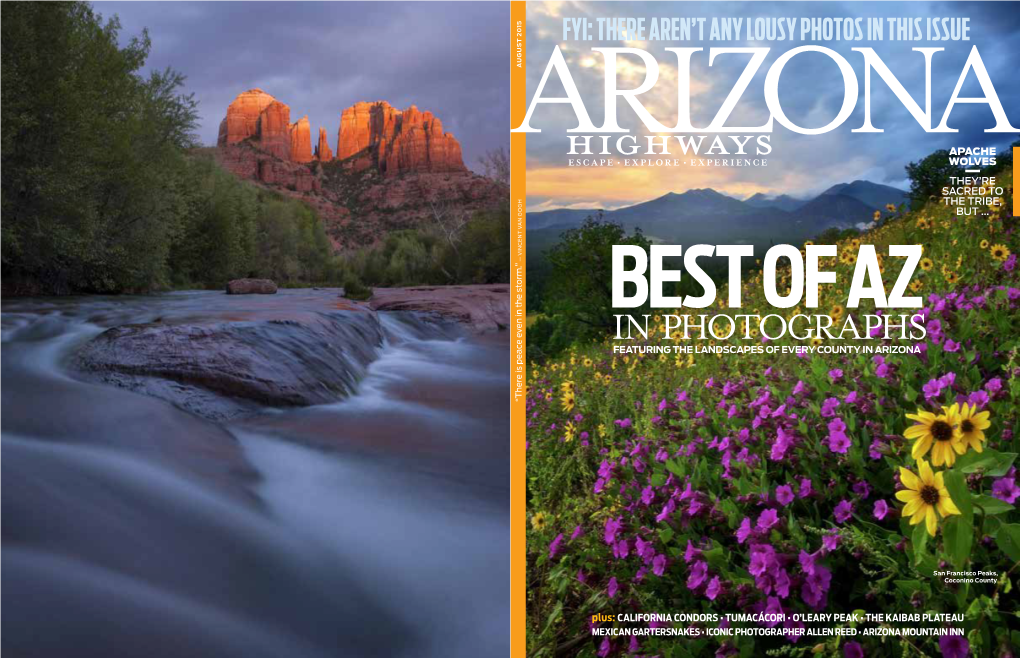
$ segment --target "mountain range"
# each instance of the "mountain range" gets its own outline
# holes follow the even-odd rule
[[[900,205],[908,200],[905,191],[889,186],[859,180],[836,185],[809,199],[800,199],[785,195],[770,197],[759,193],[745,200],[736,199],[709,188],[695,189],[679,194],[671,192],[650,201],[614,210],[596,208],[562,209],[528,213],[528,230],[558,233],[580,225],[587,217],[602,213],[605,219],[619,223],[630,231],[639,228],[648,236],[664,242],[721,244],[726,243],[747,243],[758,244],[810,238],[831,227],[846,228],[871,220],[876,209],[885,212],[886,204]]]

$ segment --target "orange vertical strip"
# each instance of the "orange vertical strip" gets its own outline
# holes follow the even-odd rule
[[[526,301],[525,288],[526,266],[526,199],[525,176],[526,138],[525,133],[511,133],[511,322],[512,378],[510,410],[511,416],[511,656],[524,658],[527,654],[526,635],[527,560],[526,555],[526,426],[525,395],[527,370],[526,347]],[[511,130],[523,121],[526,110],[526,34],[526,2],[522,0],[511,1]]]
[[[1018,198],[1016,175],[1017,163],[1017,159],[1020,158],[1020,147],[1013,147],[1012,152],[1013,156],[1012,173],[1013,199],[1012,198],[1013,208],[1013,216],[1016,217],[1017,213],[1017,196]]]

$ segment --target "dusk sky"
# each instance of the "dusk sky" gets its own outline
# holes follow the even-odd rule
[[[187,90],[196,94],[201,118],[198,137],[207,145],[215,144],[219,124],[230,102],[241,92],[258,86],[290,106],[292,123],[307,113],[314,137],[325,126],[334,153],[341,111],[359,101],[386,100],[401,110],[412,104],[434,113],[462,144],[465,165],[479,170],[478,158],[489,149],[509,145],[509,4],[484,2],[456,3],[195,2],[191,3],[132,2],[96,2],[95,9],[105,17],[120,16],[122,44],[148,27],[153,46],[146,68],[171,67],[187,75]]]
[[[1020,13],[1000,3],[795,3],[773,2],[679,3],[637,2],[615,3],[567,2],[548,3],[528,2],[528,103],[533,95],[555,45],[559,44],[594,125],[602,126],[604,77],[601,55],[589,51],[594,46],[636,47],[650,51],[658,61],[661,76],[655,88],[640,97],[651,113],[667,126],[676,123],[676,59],[665,47],[690,46],[706,48],[692,58],[692,118],[695,126],[707,126],[750,58],[745,55],[719,56],[710,69],[706,50],[711,47],[771,47],[771,51],[730,118],[728,126],[760,126],[769,118],[762,89],[769,65],[786,50],[812,43],[834,49],[854,67],[860,88],[855,112],[838,128],[824,135],[802,136],[775,124],[768,168],[702,168],[587,169],[566,167],[568,146],[565,130],[578,124],[569,105],[545,105],[536,110],[531,124],[543,132],[527,135],[529,211],[560,207],[618,207],[693,188],[710,187],[741,198],[757,192],[806,196],[838,183],[861,179],[907,188],[904,166],[938,149],[953,146],[1007,146],[1020,135],[982,133],[996,124],[987,105],[957,104],[948,125],[961,131],[955,134],[926,133],[876,74],[872,82],[872,122],[883,134],[850,133],[863,124],[864,92],[863,56],[850,48],[871,46],[924,109],[924,57],[913,47],[945,47],[933,56],[932,95],[932,127],[939,123],[972,46],[976,45],[1012,125],[1020,127],[1020,88],[1016,74],[1016,53],[1020,47]],[[562,40],[563,16],[595,21],[596,17],[649,17],[697,16],[766,17],[775,16],[920,17],[970,17],[970,41],[865,41],[683,42],[638,42]],[[815,129],[834,119],[843,100],[843,81],[834,62],[823,54],[809,53],[796,56],[784,69],[778,91],[784,111],[796,124]],[[618,67],[619,89],[634,89],[644,80],[645,68],[636,57]],[[618,101],[620,125],[644,136],[646,130],[626,103]],[[975,75],[971,71],[960,96],[982,97]],[[553,73],[544,95],[563,96],[563,88]]]

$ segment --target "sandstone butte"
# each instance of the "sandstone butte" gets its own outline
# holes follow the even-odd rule
[[[261,89],[252,89],[239,94],[229,106],[220,127],[214,156],[219,164],[238,177],[254,181],[258,185],[303,201],[316,210],[336,250],[374,243],[389,232],[435,223],[438,215],[460,220],[476,211],[487,209],[506,198],[506,186],[466,169],[459,144],[452,134],[445,133],[438,117],[412,106],[401,112],[385,102],[359,103],[341,112],[336,155],[330,147],[326,128],[320,128],[314,151],[307,116],[290,124],[290,108]]]
[[[409,173],[447,173],[466,172],[459,143],[452,134],[444,133],[441,121],[430,112],[419,110],[414,104],[402,112],[384,101],[358,103],[341,113],[336,158],[355,171],[373,168],[388,177]],[[290,124],[290,107],[257,88],[240,93],[229,106],[219,129],[218,146],[225,147],[248,141],[257,148],[282,160],[304,164],[313,161],[309,121],[306,116],[295,123]],[[324,163],[333,159],[324,128],[320,128],[318,143],[314,158]]]
[[[327,133],[325,128],[321,127],[319,129],[319,134],[318,143],[315,150],[315,158],[321,162],[327,162],[333,160],[333,154],[328,142]]]

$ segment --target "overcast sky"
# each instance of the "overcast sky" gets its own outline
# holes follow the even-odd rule
[[[93,5],[105,18],[117,14],[122,22],[122,43],[148,27],[153,47],[147,66],[158,68],[169,66],[187,75],[187,87],[200,103],[200,137],[204,144],[215,144],[219,124],[230,102],[241,92],[257,86],[290,106],[292,123],[307,113],[315,141],[320,126],[325,127],[334,153],[341,110],[359,101],[385,100],[402,110],[412,104],[434,113],[461,143],[466,165],[479,170],[478,157],[488,150],[509,143],[509,3],[478,2],[462,3],[178,2],[98,2]]]
[[[566,167],[568,145],[565,130],[578,124],[569,105],[544,105],[536,110],[531,124],[544,132],[527,136],[529,208],[621,206],[692,188],[711,187],[741,198],[756,192],[804,195],[859,178],[906,188],[904,166],[940,148],[955,146],[1009,145],[1018,135],[988,134],[981,131],[996,124],[987,105],[957,104],[948,125],[961,131],[956,134],[927,134],[876,74],[872,83],[872,121],[884,134],[850,133],[863,124],[864,86],[862,55],[851,51],[853,47],[872,47],[923,108],[924,98],[924,57],[913,47],[945,47],[933,60],[932,103],[933,127],[939,123],[971,49],[976,44],[1011,123],[1020,127],[1020,84],[1016,73],[1020,48],[1020,13],[1014,3],[937,3],[915,2],[848,3],[746,2],[702,3],[615,2],[528,2],[528,97],[529,103],[555,45],[559,43],[594,125],[602,126],[604,77],[601,55],[591,52],[591,47],[636,47],[650,51],[658,61],[661,76],[655,88],[640,97],[648,110],[666,126],[676,122],[676,58],[663,48],[679,46],[705,47],[692,60],[692,117],[695,125],[707,126],[747,63],[747,55],[720,56],[708,67],[708,47],[771,47],[771,51],[727,125],[760,126],[769,118],[762,89],[768,67],[782,52],[807,43],[821,44],[841,54],[854,68],[861,89],[855,111],[840,128],[821,136],[802,136],[775,125],[768,167],[696,169],[593,170]],[[896,42],[800,41],[789,42],[699,41],[679,43],[563,40],[563,17],[585,18],[595,24],[597,17],[685,17],[970,17],[970,42]],[[843,100],[843,82],[835,63],[823,54],[811,53],[796,56],[783,70],[779,90],[783,110],[798,126],[822,127],[835,117]],[[636,57],[617,68],[620,89],[633,89],[644,79],[645,69]],[[645,135],[644,127],[626,103],[618,102],[620,125]],[[960,95],[983,96],[973,72]],[[554,73],[544,95],[563,96],[563,90]]]

